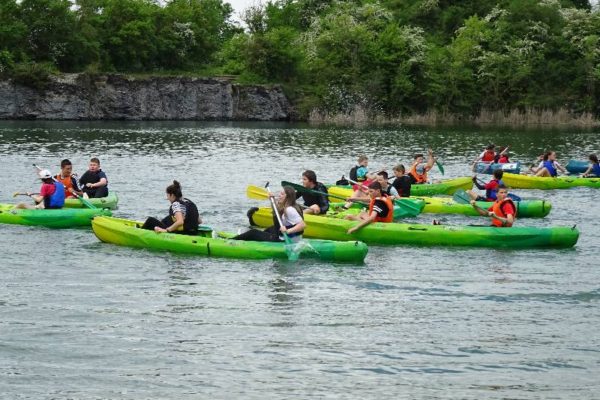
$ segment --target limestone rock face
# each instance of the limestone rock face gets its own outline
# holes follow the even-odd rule
[[[119,75],[90,76],[83,74],[66,74],[54,77],[44,90],[39,90],[8,81],[0,81],[0,119],[90,120],[201,120],[272,121],[289,120],[292,115],[292,108],[289,101],[279,86],[246,85],[233,84],[227,80],[212,78],[166,77],[135,78]]]

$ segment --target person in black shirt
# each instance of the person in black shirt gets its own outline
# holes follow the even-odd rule
[[[405,175],[405,167],[401,164],[394,166],[393,171],[395,176],[395,180],[393,181],[392,185],[398,193],[400,197],[410,197],[411,193],[411,180],[409,176]]]
[[[317,177],[315,172],[311,170],[305,170],[302,175],[302,183],[305,188],[324,193],[323,195],[305,192],[296,192],[296,197],[298,200],[301,196],[304,200],[304,205],[308,208],[304,210],[304,214],[325,214],[329,208],[329,200],[327,194],[328,192],[325,186],[321,183],[317,181]]]
[[[94,157],[90,161],[88,167],[89,169],[80,177],[79,185],[84,193],[84,197],[93,198],[99,198],[108,196],[108,182],[106,174],[100,169],[100,163],[99,159]]]

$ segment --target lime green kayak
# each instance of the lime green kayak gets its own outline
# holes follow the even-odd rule
[[[115,209],[117,208],[118,201],[118,197],[116,193],[112,192],[106,197],[98,198],[92,198],[86,199],[87,201],[96,207],[100,208]],[[86,208],[87,206],[80,200],[76,198],[69,198],[65,200],[64,208]]]
[[[564,176],[556,177],[540,177],[528,175],[521,175],[505,173],[502,179],[506,185],[512,188],[535,189],[562,189],[583,186],[587,187],[600,188],[600,178],[589,178]]]
[[[311,215],[304,215],[307,226],[303,235],[310,237],[333,240],[360,240],[370,245],[395,245],[400,244],[430,246],[469,246],[513,249],[542,247],[557,248],[567,248],[575,245],[579,236],[579,231],[574,227],[559,227],[545,228],[523,227],[499,228],[488,226],[470,226],[436,225],[389,223],[372,223],[351,235],[347,234],[347,230],[358,222]],[[252,223],[259,226],[269,226],[272,220],[270,208],[261,208],[256,210],[249,216]]]
[[[94,218],[92,228],[96,236],[103,242],[132,247],[171,252],[230,258],[253,259],[288,259],[284,242],[263,242],[231,240],[232,234],[222,234],[222,238],[212,238],[212,230],[205,230],[194,236],[169,233],[157,233],[153,231],[141,229],[141,222],[107,217]],[[341,242],[325,240],[310,240],[304,239],[295,245],[301,259],[308,258],[326,261],[362,263],[367,253],[368,249],[365,243],[353,240]]]
[[[471,176],[444,180],[438,183],[426,184],[415,184],[411,185],[411,196],[419,197],[446,194],[450,195],[460,189],[467,190],[472,188],[473,184]],[[352,194],[351,186],[337,186],[333,185],[328,187],[328,193],[348,197]],[[348,189],[349,191],[337,191],[340,189]]]
[[[469,204],[461,204],[457,203],[450,198],[438,197],[412,197],[400,199],[401,201],[412,200],[422,200],[424,203],[423,213],[448,214],[461,214],[471,216],[479,216],[478,212]],[[549,214],[551,210],[551,203],[543,200],[534,200],[530,201],[525,200],[518,202],[514,202],[517,206],[517,214],[518,218],[542,218]],[[335,186],[328,189],[329,193],[346,198],[352,196],[352,189],[338,186]],[[402,215],[395,207],[394,214],[394,220],[411,216],[409,215]],[[490,207],[492,203],[486,202],[477,202],[478,206],[485,209]]]
[[[452,198],[436,197],[422,197],[425,203],[423,213],[445,214],[460,214],[470,216],[481,216],[470,204],[462,204],[455,202]],[[546,216],[550,213],[552,207],[550,202],[543,200],[522,200],[514,202],[517,208],[517,218],[542,218]],[[483,209],[488,209],[494,203],[490,202],[480,201],[476,204]]]
[[[92,219],[97,216],[110,216],[112,211],[105,209],[69,209],[65,208],[59,209],[17,209],[14,204],[0,204],[0,223],[39,226],[51,228],[69,228],[83,226],[90,226]]]

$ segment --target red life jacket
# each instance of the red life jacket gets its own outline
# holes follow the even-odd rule
[[[496,154],[495,151],[491,150],[486,150],[481,160],[481,161],[486,162],[493,162],[495,159]]]
[[[369,213],[370,215],[373,210],[373,208],[376,200],[381,200],[385,202],[388,207],[389,212],[388,212],[387,216],[382,218],[378,216],[376,217],[375,222],[381,222],[388,223],[393,221],[394,213],[394,208],[393,203],[391,198],[387,196],[383,196],[381,197],[371,199],[369,206]]]
[[[514,211],[515,209],[515,214],[512,216],[516,219],[517,208],[514,203],[510,198],[506,198],[505,200],[501,201],[496,200],[492,206],[492,210],[498,217],[506,218],[507,216],[502,209],[503,205],[507,203],[512,204]],[[497,227],[511,227],[512,223],[507,222],[505,226],[503,223],[496,218],[492,218],[492,224]]]
[[[503,155],[498,159],[498,163],[508,163],[510,162],[508,157],[507,155]]]

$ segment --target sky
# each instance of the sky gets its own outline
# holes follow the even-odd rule
[[[230,3],[234,9],[234,15],[237,17],[239,13],[249,6],[258,3],[258,1],[256,0],[225,0],[224,2]]]

